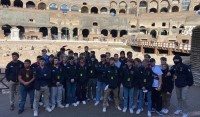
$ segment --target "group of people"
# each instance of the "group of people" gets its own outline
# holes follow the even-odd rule
[[[182,59],[178,54],[173,57],[174,65],[170,68],[167,62],[167,58],[163,57],[160,58],[161,62],[161,65],[156,65],[156,60],[152,58],[148,54],[144,55],[144,60],[137,58],[133,59],[132,52],[127,52],[121,51],[119,56],[116,52],[112,58],[109,52],[100,55],[101,61],[96,60],[95,51],[89,52],[89,46],[84,46],[84,52],[79,54],[75,53],[71,50],[66,51],[63,46],[56,55],[47,55],[47,49],[42,49],[42,55],[37,56],[37,61],[33,65],[29,59],[27,59],[23,62],[19,60],[19,54],[16,52],[12,53],[12,61],[7,64],[5,74],[6,72],[6,78],[10,85],[10,110],[14,110],[15,93],[19,86],[20,98],[18,114],[21,114],[24,110],[27,94],[29,94],[31,107],[33,111],[34,116],[38,116],[38,109],[39,105],[43,105],[48,112],[53,111],[56,107],[61,108],[68,108],[70,105],[77,106],[81,103],[85,105],[87,101],[94,100],[94,106],[98,106],[102,100],[103,106],[102,112],[106,112],[109,105],[109,100],[114,100],[116,108],[121,111],[126,112],[128,109],[131,114],[136,107],[137,109],[136,114],[140,114],[143,110],[143,104],[147,104],[147,116],[150,117],[152,112],[156,112],[160,115],[166,114],[169,112],[170,100],[175,84],[175,88],[178,102],[178,106],[174,114],[178,114],[182,113],[184,117],[188,117],[187,110],[186,99],[189,87],[193,85],[193,77],[189,66],[182,63]],[[120,99],[123,99],[123,110],[120,106]]]

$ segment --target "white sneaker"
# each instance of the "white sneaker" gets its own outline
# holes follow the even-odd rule
[[[129,111],[132,115],[133,112],[133,109],[131,108],[130,107]]]
[[[184,113],[182,117],[188,117],[188,114],[185,113],[185,115]]]
[[[117,109],[120,111],[122,110],[118,105]]]
[[[177,115],[181,113],[182,111],[183,110],[179,110],[179,109],[175,111],[174,114]]]
[[[140,109],[139,108],[136,112],[136,114],[140,114],[142,110]]]
[[[76,107],[78,106],[77,103],[73,103],[73,106]]]
[[[48,107],[47,106],[45,110],[49,112],[53,111]]]
[[[148,117],[151,117],[151,111],[148,111],[147,114]]]
[[[128,110],[126,109],[128,108],[124,107],[122,112],[126,113],[125,112]]]
[[[39,102],[39,105],[42,106],[43,104],[43,102]]]
[[[52,105],[51,110],[53,111],[55,109],[55,105]],[[47,111],[48,111],[48,110],[47,109]]]
[[[82,102],[85,106],[86,102],[86,101],[82,101]]]
[[[80,103],[80,101],[78,101],[77,100],[76,105],[79,105]]]
[[[106,107],[103,107],[103,108],[102,112],[106,112]]]
[[[106,105],[108,108],[109,104],[108,101]]]
[[[167,109],[165,109],[165,113],[163,114],[168,114],[169,112],[169,110]]]
[[[66,103],[65,108],[68,108],[69,106],[69,104],[67,104]]]
[[[96,106],[101,102],[97,101],[96,101],[94,105],[95,106]]]
[[[38,115],[38,111],[34,111],[34,117],[37,117]]]
[[[61,104],[59,104],[58,106],[59,108],[63,108],[65,107]]]
[[[162,109],[162,111],[161,112],[165,114],[166,114],[170,111],[167,109]]]

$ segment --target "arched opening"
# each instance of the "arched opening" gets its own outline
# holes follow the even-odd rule
[[[77,37],[78,35],[78,28],[74,28],[73,31],[73,37]]]
[[[157,13],[157,9],[155,8],[151,8],[149,12],[152,13]]]
[[[173,6],[172,8],[172,12],[179,12],[179,7],[177,6]]]
[[[57,4],[53,3],[49,5],[49,10],[58,10]]]
[[[115,9],[111,9],[110,11],[110,15],[113,16],[117,15],[116,14],[116,10]]]
[[[68,13],[69,9],[67,5],[64,4],[60,6],[60,10],[66,13],[67,11]]]
[[[11,28],[13,28],[9,25],[4,25],[3,24],[2,29],[4,32],[4,36],[9,36],[11,32]]]
[[[110,34],[111,34],[113,38],[117,37],[117,30],[111,30]]]
[[[161,35],[167,35],[167,31],[166,30],[162,30],[161,33]]]
[[[41,32],[43,36],[44,37],[48,35],[48,29],[45,27],[41,27],[39,30],[39,32]]]
[[[64,39],[68,39],[69,35],[69,29],[65,27],[61,29],[61,38]]]
[[[119,14],[125,14],[126,13],[125,9],[120,9]]]
[[[93,22],[93,26],[98,26],[98,23],[97,22]]]
[[[135,25],[131,25],[131,28],[136,28],[136,26]]]
[[[145,1],[141,1],[139,5],[140,14],[141,13],[146,13],[147,11],[147,2]]]
[[[123,1],[119,3],[119,8],[126,8],[127,6],[126,2]]]
[[[83,29],[82,32],[83,37],[88,37],[89,33],[89,30],[87,29]]]
[[[106,7],[103,7],[100,9],[100,13],[103,14],[107,14],[107,12],[108,12]]]
[[[81,8],[81,13],[89,13],[88,7],[84,6]]]
[[[178,28],[176,26],[172,26],[173,30],[174,29]]]
[[[71,7],[71,11],[78,12],[79,12],[79,7],[75,5]]]
[[[185,26],[184,28],[184,25],[181,25],[179,28],[179,34],[182,34],[184,30]]]
[[[1,5],[10,6],[10,0],[1,0]]]
[[[25,28],[22,26],[16,26],[19,30],[19,37],[22,39],[24,35],[25,31]]]
[[[35,3],[31,1],[28,1],[26,4],[26,8],[35,8]]]
[[[142,26],[140,26],[140,33],[142,34],[146,34],[147,32],[146,27]]]
[[[151,38],[156,38],[157,36],[157,32],[154,30],[153,29],[150,33],[150,35],[153,37]]]
[[[105,35],[103,36],[108,36],[108,30],[104,29],[101,31],[101,34]]]
[[[112,8],[116,8],[117,7],[117,3],[115,1],[111,1],[110,4],[111,9]]]
[[[127,35],[127,31],[125,30],[121,30],[120,33],[120,37],[124,37],[122,36]]]
[[[139,7],[147,7],[147,2],[145,1],[141,1],[139,5]]]
[[[194,8],[194,11],[196,11],[200,10],[200,5],[196,5]]]
[[[22,9],[23,5],[23,2],[20,0],[15,0],[14,2],[14,6],[17,7],[21,7]]]
[[[163,13],[167,13],[168,11],[169,10],[165,7],[161,9],[160,12]]]
[[[56,27],[52,27],[51,30],[52,39],[58,39],[58,28]]]
[[[47,9],[46,8],[46,4],[42,2],[38,4],[38,9],[43,10]]]
[[[98,8],[96,7],[92,7],[91,9],[91,13],[94,14],[98,14]]]

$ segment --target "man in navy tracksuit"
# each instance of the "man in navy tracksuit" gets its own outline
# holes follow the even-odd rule
[[[174,78],[175,82],[175,88],[178,102],[178,106],[176,111],[173,113],[177,115],[181,113],[181,112],[183,113],[183,117],[188,117],[187,111],[188,113],[187,104],[187,96],[190,86],[194,85],[193,84],[193,77],[191,69],[186,65],[182,63],[182,59],[181,56],[177,55],[175,55],[173,59],[174,63],[174,65],[172,66],[170,71]]]
[[[83,58],[79,58],[79,62],[77,72],[77,105],[81,102],[84,104],[86,104],[86,96],[87,92],[88,76],[88,69],[85,63],[85,59]]]
[[[18,79],[19,71],[24,68],[24,65],[22,61],[18,60],[19,56],[19,54],[15,52],[13,53],[12,54],[12,61],[7,64],[5,72],[5,76],[6,78],[9,83],[10,93],[10,110],[13,111],[14,109],[15,95],[17,92],[16,93],[19,84]]]

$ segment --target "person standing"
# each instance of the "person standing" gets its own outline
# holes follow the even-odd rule
[[[18,76],[18,79],[20,83],[20,88],[19,92],[20,90],[21,99],[19,105],[18,115],[19,114],[21,114],[24,110],[24,108],[26,101],[27,94],[29,94],[30,100],[30,104],[32,109],[33,108],[34,94],[34,78],[33,71],[30,67],[31,63],[32,62],[28,59],[27,58],[24,62],[24,67],[26,68],[21,69]]]
[[[111,91],[112,91],[114,96],[115,106],[118,110],[122,110],[121,109],[119,105],[118,90],[119,74],[119,70],[115,65],[115,61],[114,57],[111,57],[110,60],[110,64],[106,69],[107,73],[106,82],[106,86],[104,90],[105,90],[104,95],[103,106],[103,110],[101,111],[106,112],[107,107],[108,103],[108,96],[109,96]]]
[[[9,82],[10,94],[10,110],[13,111],[14,109],[15,98],[15,94],[17,94],[19,84],[18,79],[19,71],[24,68],[24,65],[22,61],[18,60],[19,58],[19,54],[17,52],[13,52],[12,55],[12,61],[7,64],[5,71],[5,76],[8,82]]]
[[[190,68],[186,65],[182,63],[182,59],[180,55],[175,55],[173,59],[174,63],[174,64],[171,68],[170,72],[174,78],[175,82],[175,86],[176,94],[178,103],[177,110],[173,113],[176,115],[180,114],[181,112],[183,116],[184,117],[188,117],[188,113],[187,100],[187,94],[188,96],[189,89],[193,84],[194,83],[193,78],[192,72]]]
[[[50,112],[52,111],[49,105],[49,94],[50,96],[49,90],[49,86],[51,82],[51,69],[45,66],[46,61],[44,57],[40,58],[40,65],[36,70],[34,74],[35,76],[35,85],[34,83],[35,89],[35,93],[33,107],[34,112],[34,116],[38,116],[38,108],[39,100],[42,93],[44,96],[44,106],[46,111]]]

